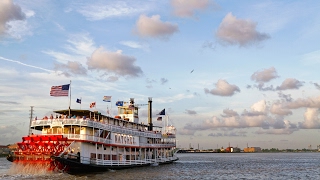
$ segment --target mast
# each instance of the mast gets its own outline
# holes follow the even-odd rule
[[[152,99],[150,96],[148,99],[148,123],[149,127],[148,125],[148,130],[151,131],[153,130],[152,115]]]
[[[71,111],[70,113],[71,109],[71,81],[70,79],[69,92],[70,96],[69,103],[69,118],[71,115]]]
[[[33,117],[33,107],[35,106],[30,106],[31,108],[30,113],[30,117],[29,130],[29,134],[30,136],[32,132],[31,125]]]

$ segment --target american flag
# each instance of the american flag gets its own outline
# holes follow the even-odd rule
[[[67,85],[53,86],[52,85],[50,92],[50,96],[68,96],[69,90],[69,88],[70,84],[65,84]]]

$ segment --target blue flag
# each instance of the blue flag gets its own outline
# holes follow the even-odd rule
[[[162,111],[157,114],[158,115],[165,115],[165,109],[162,110]]]
[[[116,106],[123,106],[123,103],[125,102],[121,101],[117,101],[116,104]]]
[[[78,99],[77,97],[76,103],[82,104],[81,103],[81,99]]]

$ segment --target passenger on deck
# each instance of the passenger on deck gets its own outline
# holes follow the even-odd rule
[[[53,119],[53,115],[51,113],[50,118],[51,119]]]

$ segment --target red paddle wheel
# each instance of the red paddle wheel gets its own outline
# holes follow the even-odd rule
[[[22,164],[24,166],[28,166],[28,168],[33,168],[31,167],[37,168],[41,167],[42,168],[47,168],[48,171],[62,171],[67,170],[68,167],[65,166],[51,158],[53,156],[58,156],[65,151],[70,144],[67,138],[60,135],[32,135],[30,136],[21,137],[23,142],[17,143],[18,147],[14,152],[13,157],[13,162],[18,164]]]

